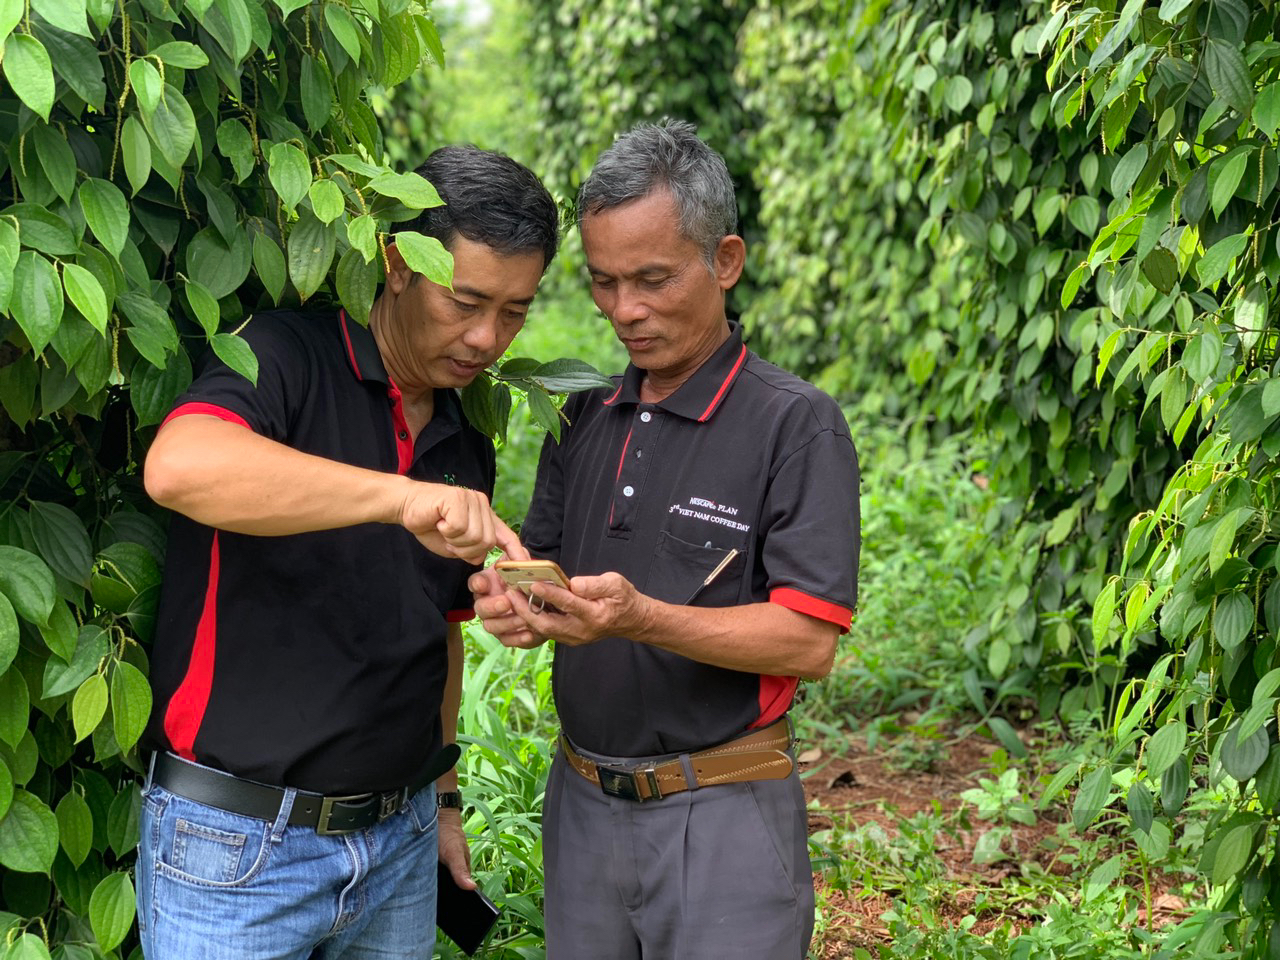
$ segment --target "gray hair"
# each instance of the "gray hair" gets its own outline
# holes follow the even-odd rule
[[[723,158],[698,138],[693,123],[664,119],[660,124],[640,123],[624,134],[598,158],[588,179],[583,183],[578,196],[577,217],[579,228],[585,216],[644,198],[659,190],[669,190],[675,202],[682,235],[697,245],[708,268],[713,268],[715,253],[721,239],[737,231],[737,208],[733,183]]]

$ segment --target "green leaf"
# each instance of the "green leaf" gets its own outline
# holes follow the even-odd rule
[[[53,571],[71,582],[87,588],[92,564],[92,553],[89,536],[85,526],[74,512],[60,504],[31,500],[30,507],[31,532],[42,557]]]
[[[1187,732],[1185,724],[1181,721],[1176,720],[1163,726],[1150,737],[1146,745],[1145,756],[1148,775],[1153,779],[1159,777],[1180,758],[1185,747]]]
[[[33,251],[24,250],[19,256],[14,275],[14,292],[10,308],[11,314],[26,335],[34,353],[38,355],[49,342],[62,319],[64,299],[62,285],[55,268],[48,260]]]
[[[1241,783],[1246,783],[1260,768],[1267,758],[1269,750],[1268,731],[1264,728],[1259,728],[1242,740],[1238,735],[1241,729],[1242,719],[1237,719],[1225,733],[1220,753],[1221,761],[1228,774]]]
[[[58,825],[55,815],[38,797],[24,790],[17,790],[7,815],[0,822],[0,864],[14,871],[48,874],[58,849]]]
[[[215,354],[230,368],[244,377],[256,386],[259,368],[257,359],[247,341],[235,334],[221,333],[210,337],[210,343]]]
[[[1234,325],[1241,335],[1242,343],[1246,350],[1255,343],[1265,328],[1267,319],[1268,303],[1268,290],[1261,284],[1252,284],[1246,288],[1236,301],[1236,305],[1233,320]]]
[[[1142,262],[1142,270],[1144,275],[1158,291],[1164,294],[1170,293],[1178,283],[1178,265],[1176,257],[1170,250],[1162,247],[1155,247]]]
[[[1203,382],[1215,372],[1221,357],[1223,345],[1221,335],[1214,324],[1208,322],[1200,333],[1192,337],[1185,349],[1180,362],[1187,371],[1193,381],[1197,383]]]
[[[187,69],[197,69],[208,65],[209,59],[205,53],[196,45],[185,41],[169,41],[149,51],[148,55],[159,59],[167,65]]]
[[[560,414],[545,391],[538,389],[531,389],[526,396],[529,410],[535,422],[550,433],[558,441],[560,436],[561,424]]]
[[[165,82],[162,95],[153,112],[143,112],[143,123],[160,153],[171,166],[180,169],[190,154],[196,138],[196,127],[194,115],[188,102],[179,90],[171,84]]]
[[[289,274],[301,299],[304,303],[324,282],[334,255],[336,244],[336,230],[331,226],[323,224],[311,212],[304,211],[290,233],[288,240],[288,256]]]
[[[124,246],[131,220],[127,200],[121,191],[111,182],[99,179],[88,179],[79,187],[79,198],[88,226],[105,249],[113,256],[118,258]]]
[[[1224,101],[1245,116],[1249,116],[1253,103],[1253,87],[1242,51],[1238,46],[1221,39],[1210,37],[1205,41],[1203,65],[1213,92]]]
[[[331,116],[334,104],[334,92],[328,66],[316,58],[308,56],[303,58],[300,73],[300,91],[304,117],[310,130],[314,132],[323,128]]]
[[[1232,261],[1243,253],[1248,243],[1248,236],[1243,233],[1237,233],[1218,241],[1206,251],[1197,264],[1197,274],[1201,287],[1211,286],[1225,275]]]
[[[563,358],[539,365],[527,377],[553,393],[567,393],[599,388],[612,388],[614,384],[611,378],[605,376],[589,364],[583,361],[569,358]]]
[[[7,545],[0,545],[0,591],[9,599],[19,615],[24,619],[35,624],[47,623],[56,599],[53,576],[49,568],[42,559],[24,549]]]
[[[340,216],[345,208],[345,199],[341,189],[332,179],[322,179],[313,183],[308,191],[313,211],[318,219],[327,225]]]
[[[1254,616],[1253,603],[1243,591],[1236,591],[1219,598],[1213,617],[1213,634],[1218,643],[1226,650],[1232,650],[1241,643],[1251,630],[1254,624]]]
[[[1280,802],[1280,745],[1273,745],[1269,751],[1267,759],[1256,775],[1255,783],[1259,801],[1266,810],[1273,812]]]
[[[1107,645],[1110,628],[1114,612],[1116,597],[1117,581],[1111,580],[1106,584],[1094,603],[1094,610],[1092,618],[1092,630],[1094,643],[1097,649],[1101,650]]]
[[[272,147],[268,156],[270,181],[286,208],[292,212],[307,193],[312,181],[309,163],[306,154],[299,148],[289,143],[277,143]]]
[[[29,108],[47,122],[54,101],[55,87],[52,65],[45,47],[34,37],[27,34],[11,34],[5,42],[3,61],[3,71],[12,89]]]
[[[3,956],[5,960],[50,960],[51,955],[44,941],[36,934],[29,932],[25,932],[16,937]],[[82,960],[78,957],[73,958],[64,953],[59,960]]]
[[[1087,262],[1083,262],[1073,269],[1064,285],[1061,295],[1060,302],[1064,309],[1070,306],[1083,281],[1091,272]]]
[[[359,251],[366,262],[372,261],[377,255],[376,224],[372,216],[362,215],[349,220],[347,224],[347,230],[348,240],[351,246]]]
[[[118,856],[124,856],[136,848],[140,840],[141,794],[140,788],[135,784],[130,784],[116,794],[110,805],[107,821],[107,832],[109,844]]]
[[[352,61],[359,63],[361,50],[360,37],[361,31],[354,18],[345,8],[338,4],[326,4],[325,9],[325,19],[334,36]]]
[[[22,19],[26,11],[26,5],[25,0],[0,0],[0,41],[5,40],[15,27]]]
[[[366,262],[359,250],[351,246],[340,259],[335,274],[336,287],[340,302],[354,319],[363,324],[367,324],[381,275],[380,264],[375,261]]]
[[[69,663],[62,663],[55,657],[48,660],[45,666],[41,696],[47,698],[58,696],[75,690],[92,674],[97,670],[103,658],[107,656],[109,648],[107,636],[102,628],[94,624],[88,624],[80,628],[75,652]]]
[[[440,241],[413,231],[400,231],[396,237],[395,246],[411,270],[424,275],[432,282],[452,290],[453,268],[453,258]]]
[[[127,872],[113,872],[102,880],[95,889],[90,899],[89,917],[92,930],[100,946],[105,950],[112,950],[122,942],[133,925],[136,909],[135,892]]]
[[[12,217],[17,220],[22,245],[52,256],[72,255],[78,252],[78,244],[66,221],[56,214],[39,205],[25,202],[8,207],[4,212],[5,218]]]
[[[15,786],[13,776],[4,760],[0,758],[0,820],[6,815],[11,806]]]
[[[208,337],[214,336],[217,332],[220,321],[220,310],[218,302],[204,286],[196,281],[188,279],[184,284],[184,290],[189,305],[197,321]]]
[[[256,163],[252,136],[241,121],[232,119],[221,122],[217,130],[216,139],[219,151],[231,161],[236,174],[236,183],[242,182],[252,171]]]
[[[81,314],[100,334],[105,334],[108,320],[108,306],[105,293],[96,277],[88,270],[74,263],[63,263],[63,284],[67,297]]]
[[[407,206],[416,209],[432,208],[443,205],[443,201],[434,187],[424,178],[414,173],[403,174],[391,172],[377,174],[368,184],[368,188],[379,194],[399,200]],[[338,160],[336,156],[330,159]]]
[[[10,601],[4,594],[0,594],[0,672],[7,670],[13,661],[18,649],[20,635],[17,616]]]
[[[1225,884],[1242,873],[1252,854],[1257,826],[1253,824],[1241,824],[1231,829],[1222,839],[1217,849],[1213,864],[1212,882],[1216,884]]]
[[[1111,769],[1105,766],[1095,770],[1084,778],[1078,791],[1072,810],[1072,820],[1078,832],[1084,832],[1098,816],[1106,803],[1111,787]]]
[[[135,116],[128,116],[123,123],[121,138],[121,154],[126,174],[134,195],[145,185],[150,176],[152,168],[151,145],[143,126]]]
[[[1144,142],[1139,142],[1127,152],[1113,170],[1111,182],[1111,192],[1117,197],[1126,195],[1137,179],[1147,162],[1149,154],[1148,145]]]
[[[164,94],[164,81],[154,64],[145,59],[136,59],[130,64],[129,73],[130,86],[134,93],[145,122],[152,116],[159,105]]]
[[[89,27],[85,0],[31,0],[31,9],[52,26],[68,33],[92,39]]]
[[[152,706],[152,698],[147,678],[135,667],[126,661],[120,661],[115,666],[111,680],[110,697],[115,738],[123,750],[130,750],[137,741],[145,728]]]
[[[1067,207],[1067,219],[1075,228],[1087,237],[1092,238],[1097,226],[1100,215],[1100,205],[1094,197],[1086,195],[1082,195],[1074,198]]]
[[[236,291],[248,276],[252,263],[252,248],[247,232],[237,231],[230,246],[215,228],[207,227],[195,235],[188,244],[185,253],[186,276],[204,286],[214,298],[220,299]]]
[[[1189,784],[1189,768],[1187,758],[1179,756],[1161,777],[1161,806],[1167,816],[1176,816],[1186,798]]]
[[[948,107],[953,111],[958,113],[964,110],[972,100],[973,92],[972,82],[966,77],[961,75],[954,75],[948,79],[944,94],[944,99]]]
[[[1210,167],[1209,179],[1211,200],[1211,208],[1215,216],[1219,218],[1238,187],[1246,169],[1252,148],[1247,146],[1234,149],[1228,154],[1214,160]]]
[[[83,863],[92,847],[93,833],[93,816],[88,804],[82,795],[73,787],[58,803],[55,812],[59,827],[59,840],[63,850],[71,862],[78,867]]]
[[[75,652],[79,626],[71,609],[66,603],[56,602],[48,623],[37,627],[46,646],[58,657],[68,662]]]
[[[130,376],[130,401],[138,417],[138,427],[159,424],[168,413],[179,396],[190,386],[192,379],[192,368],[186,352],[180,351],[171,357],[162,370],[148,363],[135,365]]]
[[[106,679],[99,673],[94,673],[82,683],[72,699],[71,714],[75,731],[75,741],[79,742],[89,736],[103,719],[108,705],[108,689]]]
[[[1150,791],[1143,781],[1135,781],[1131,786],[1127,795],[1127,808],[1135,828],[1149,834],[1154,818],[1154,802]]]
[[[30,696],[23,674],[14,668],[0,676],[0,740],[12,747],[16,746],[26,734],[30,718]]]
[[[252,252],[254,267],[264,287],[273,300],[278,306],[287,278],[284,255],[277,243],[264,233],[259,233],[254,236]]]
[[[45,124],[37,124],[30,133],[32,139],[28,147],[28,151],[34,150],[45,173],[60,198],[65,202],[69,202],[75,188],[76,172],[76,160],[64,134]],[[26,156],[29,164],[32,158],[30,151]]]
[[[1258,93],[1253,110],[1253,120],[1259,131],[1263,135],[1274,141],[1277,129],[1280,129],[1280,82],[1274,82],[1265,87]]]
[[[1174,19],[1194,1],[1192,0],[1163,0],[1157,14],[1161,19],[1167,22],[1173,22]]]

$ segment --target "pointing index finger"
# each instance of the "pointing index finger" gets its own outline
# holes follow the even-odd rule
[[[495,514],[494,519],[494,531],[497,545],[506,554],[506,558],[513,560],[526,561],[532,559],[529,553],[520,541],[517,535]]]

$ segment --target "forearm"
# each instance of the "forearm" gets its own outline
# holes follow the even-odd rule
[[[836,626],[773,603],[757,603],[733,607],[705,608],[675,605],[645,598],[635,625],[623,634],[630,639],[664,649],[697,661],[729,669],[761,674],[820,678],[830,672],[840,629]]]
[[[147,491],[156,502],[206,525],[234,532],[266,536],[295,534],[372,522],[396,523],[411,480],[398,475],[365,469],[300,452],[240,426],[211,417],[194,415],[179,417],[161,429],[147,457],[144,475]]]
[[[461,625],[450,624],[447,637],[448,655],[448,671],[442,701],[440,718],[444,745],[456,742],[460,706],[465,668],[465,652]],[[458,773],[455,767],[440,777],[437,782],[437,790],[452,791],[458,789]]]

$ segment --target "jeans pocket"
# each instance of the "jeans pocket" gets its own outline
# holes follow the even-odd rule
[[[261,872],[270,851],[270,823],[230,813],[172,796],[160,820],[156,869],[162,875],[191,884],[216,887],[235,887],[245,885]]]
[[[435,790],[427,788],[420,791],[407,802],[407,812],[411,818],[412,830],[415,834],[422,835],[430,833],[437,826],[438,812],[435,796]]]

